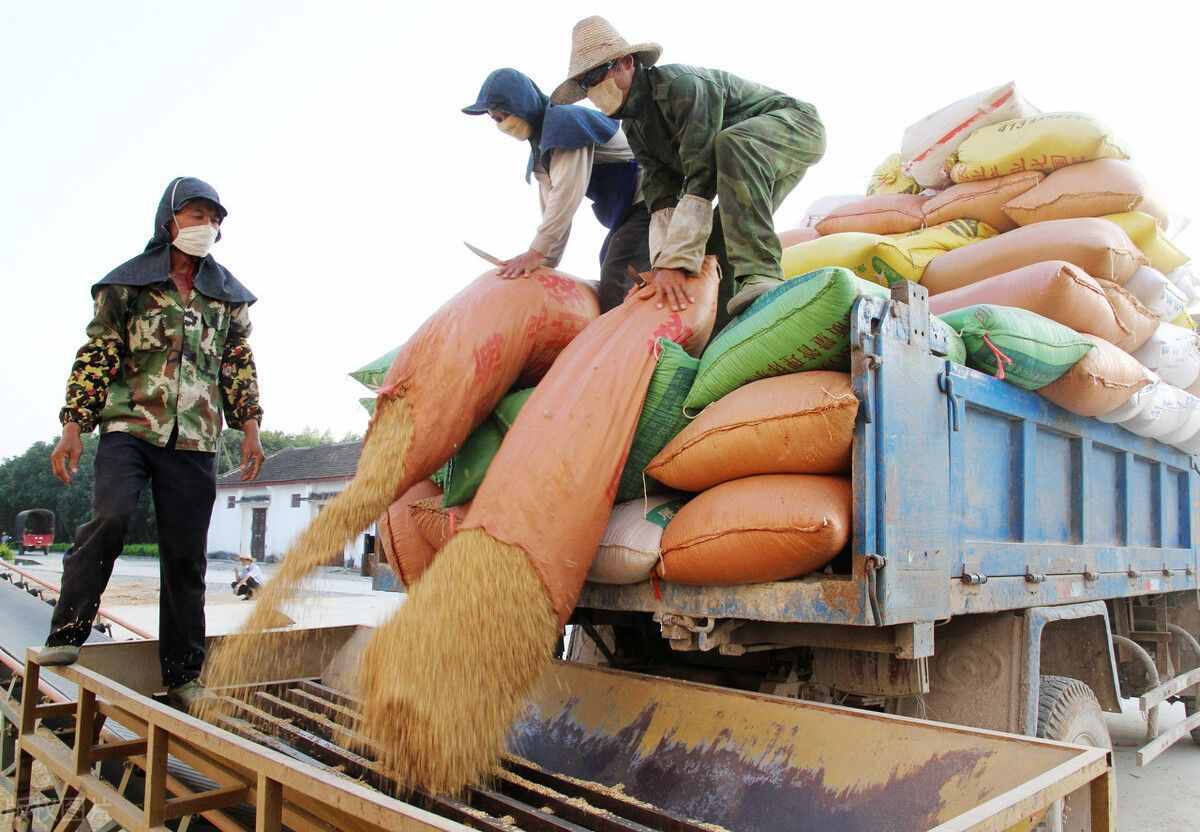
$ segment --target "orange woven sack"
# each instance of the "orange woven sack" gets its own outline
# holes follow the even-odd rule
[[[821,236],[847,232],[859,232],[885,235],[911,232],[922,228],[925,223],[922,207],[929,197],[912,194],[878,194],[861,198],[837,208],[817,223],[816,230]]]
[[[1043,180],[1045,174],[1035,171],[1029,171],[992,179],[954,185],[930,198],[923,206],[924,218],[927,224],[934,225],[958,219],[972,219],[985,222],[1000,233],[1016,228],[1017,224],[1004,211],[1005,204],[1029,190]]]
[[[597,320],[566,348],[520,412],[475,497],[463,527],[464,531],[480,527],[493,538],[524,550],[542,580],[554,610],[564,624],[569,617],[609,519],[621,473],[655,364],[657,341],[664,337],[682,345],[691,355],[698,355],[708,341],[715,318],[719,271],[715,257],[709,256],[688,288],[696,302],[680,313],[658,308],[655,300],[633,296]]]
[[[727,482],[710,489],[687,503],[670,523],[663,535],[658,575],[669,582],[698,585],[731,585],[774,581],[801,576],[824,566],[846,546],[851,532],[851,484],[847,477],[814,475],[763,475]]]
[[[1083,335],[1095,346],[1064,375],[1057,380],[1040,388],[1037,392],[1048,400],[1073,413],[1088,417],[1098,417],[1108,414],[1127,402],[1134,394],[1152,381],[1151,373],[1133,357],[1104,340],[1090,335]]]
[[[777,233],[782,247],[781,248],[785,249],[803,242],[808,242],[817,239],[820,235],[814,227],[800,227]]]
[[[816,371],[783,375],[752,382],[730,393],[708,407],[661,451],[646,468],[647,476],[678,490],[700,492],[726,481],[762,474],[841,473],[850,471],[850,454],[858,405],[847,373]]]
[[[946,253],[934,259],[925,270],[921,283],[933,296],[1035,263],[1051,260],[1065,260],[1084,270],[1091,276],[1124,284],[1140,266],[1148,262],[1124,231],[1107,220],[1095,218],[1078,218],[1035,223]]]
[[[427,545],[432,549],[431,561],[463,523],[471,504],[470,502],[448,508],[443,506],[439,498],[427,498],[412,503],[409,508],[411,522]],[[415,581],[420,575],[416,574],[411,577]],[[427,561],[421,571],[428,566]]]
[[[417,528],[410,513],[410,507],[418,501],[441,497],[442,489],[429,480],[422,480],[403,494],[377,521],[378,534],[377,539],[386,561],[404,586],[411,586],[432,560],[435,552]]]
[[[483,274],[435,312],[402,347],[384,380],[378,399],[403,398],[411,419],[413,439],[404,460],[404,469],[396,491],[397,496],[430,475],[456,452],[473,429],[488,416],[512,386],[530,387],[544,375],[560,352],[600,313],[595,292],[581,281],[545,268],[524,279],[504,280],[493,270]]]
[[[1094,335],[1114,343],[1134,334],[1118,317],[1113,305],[1097,281],[1081,269],[1065,261],[1053,260],[1031,265],[977,282],[930,298],[930,310],[939,315],[968,306],[986,304],[1016,307],[1037,313],[1080,332]]]
[[[1160,322],[1157,316],[1124,287],[1110,281],[1098,279],[1097,283],[1105,293],[1123,330],[1129,333],[1118,340],[1112,340],[1113,344],[1124,351],[1132,354],[1142,347],[1154,334]]]

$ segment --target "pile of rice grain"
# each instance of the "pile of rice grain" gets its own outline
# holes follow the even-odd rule
[[[252,614],[236,636],[224,639],[206,661],[202,682],[209,688],[219,688],[241,683],[245,677],[245,668],[263,666],[283,648],[284,640],[267,632],[276,620],[276,612],[295,596],[303,580],[328,561],[330,551],[338,551],[382,514],[395,498],[404,476],[405,459],[412,441],[412,424],[407,403],[401,398],[379,401],[377,413],[368,432],[355,476],[346,489],[333,499],[302,533],[286,554],[278,572],[260,591]],[[207,720],[215,717],[214,702],[202,699],[199,715]],[[297,639],[286,641],[295,651]]]
[[[558,620],[541,580],[522,550],[497,540],[480,529],[467,529],[451,539],[396,614],[377,631],[362,658],[360,688],[364,699],[362,721],[356,730],[371,741],[383,765],[406,785],[450,795],[494,772],[512,722],[534,683],[548,666],[559,634]]]

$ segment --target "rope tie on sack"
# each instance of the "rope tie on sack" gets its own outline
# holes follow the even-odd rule
[[[1005,364],[1011,365],[1014,363],[1012,358],[1003,353],[991,340],[988,334],[984,332],[983,337],[983,342],[993,354],[996,360],[997,368],[995,376],[998,380],[1004,380],[1006,376],[1004,368]]]
[[[663,596],[661,588],[661,582],[656,570],[651,572],[651,582],[654,595],[656,600],[661,601],[663,600]]]

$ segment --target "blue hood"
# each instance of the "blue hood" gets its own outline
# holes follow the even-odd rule
[[[174,215],[186,202],[199,198],[207,199],[217,205],[222,218],[228,214],[212,185],[193,177],[177,177],[167,185],[156,211],[153,234],[142,253],[120,265],[91,287],[93,296],[104,285],[146,286],[169,280],[171,239],[170,224]],[[257,299],[227,269],[219,264],[210,254],[200,261],[193,287],[202,294],[210,298],[231,303],[254,303]]]
[[[573,105],[551,105],[548,98],[529,77],[515,69],[503,68],[492,72],[485,80],[475,102],[461,111],[469,115],[483,115],[492,110],[499,110],[516,115],[530,124],[533,130],[530,140],[531,151],[525,174],[528,182],[535,164],[540,160],[547,167],[546,155],[556,148],[573,149],[592,144],[603,144],[611,139],[619,127],[619,122],[591,109]]]

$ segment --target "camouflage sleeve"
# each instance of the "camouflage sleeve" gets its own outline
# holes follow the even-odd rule
[[[724,94],[714,83],[694,75],[684,74],[675,79],[671,84],[668,97],[669,119],[679,132],[679,155],[684,177],[683,192],[711,201],[715,198],[717,190],[717,170],[715,144],[724,122]]]
[[[239,430],[247,420],[254,419],[261,425],[262,411],[259,402],[259,393],[256,367],[248,339],[252,329],[247,304],[240,304],[233,309],[220,369],[220,381],[224,414],[227,424]]]
[[[86,331],[88,340],[77,352],[68,381],[64,407],[59,411],[60,423],[77,422],[82,434],[88,434],[95,428],[106,402],[110,383],[119,373],[122,359],[126,353],[125,324],[129,289],[119,286],[108,286],[100,289],[95,297],[94,316]]]
[[[660,162],[647,150],[636,131],[630,130],[627,135],[627,139],[640,167],[642,177],[641,190],[646,205],[651,212],[674,206],[678,199],[683,183],[676,173]]]

